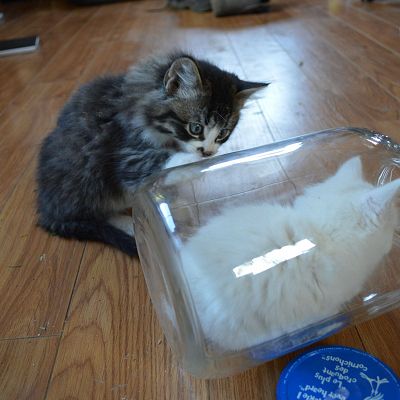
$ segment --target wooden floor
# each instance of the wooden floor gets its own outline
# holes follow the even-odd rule
[[[150,0],[142,2],[124,2],[85,8],[75,8],[66,3],[46,1],[19,2],[3,6],[8,21],[0,26],[0,38],[40,33],[43,47],[37,53],[0,58],[0,400],[69,399],[211,399],[274,399],[275,388],[280,372],[291,357],[287,356],[233,378],[210,381],[195,380],[178,367],[165,341],[150,302],[139,263],[99,244],[84,244],[49,236],[35,227],[35,164],[40,142],[54,124],[58,110],[78,85],[100,74],[123,71],[133,62],[154,51],[183,46],[249,79],[272,81],[260,100],[250,102],[227,150],[250,147],[320,129],[345,125],[363,126],[379,130],[400,141],[400,3],[391,2],[367,4],[357,0],[305,1],[275,0],[269,14],[216,19],[211,14],[165,11],[150,13],[146,11],[163,3]],[[400,375],[400,311],[393,311],[385,316],[344,331],[324,342],[362,348],[381,358]]]

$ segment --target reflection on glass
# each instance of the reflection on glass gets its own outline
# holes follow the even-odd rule
[[[162,214],[164,218],[167,225],[171,232],[174,232],[175,230],[175,224],[169,208],[167,203],[163,202],[164,203],[160,203],[159,207]]]
[[[363,301],[366,302],[377,296],[377,293],[373,293],[363,298]]]
[[[250,274],[255,275],[265,271],[277,265],[306,253],[316,246],[316,245],[307,239],[305,239],[295,243],[294,245],[288,245],[271,251],[262,256],[253,259],[241,265],[234,268],[233,271],[237,278]]]
[[[220,169],[231,166],[237,164],[243,164],[263,159],[269,157],[277,156],[282,155],[293,152],[300,148],[302,145],[301,141],[297,143],[294,143],[281,148],[260,153],[261,154],[254,154],[249,156],[227,161],[211,166],[202,170],[201,172],[206,172]]]

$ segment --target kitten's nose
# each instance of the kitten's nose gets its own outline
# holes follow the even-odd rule
[[[201,153],[203,157],[208,157],[213,155],[213,152],[211,151],[207,151],[203,149],[205,148],[201,147],[197,149],[201,152]]]

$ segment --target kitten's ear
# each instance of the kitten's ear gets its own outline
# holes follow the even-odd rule
[[[254,92],[263,88],[267,87],[270,83],[254,82],[240,80],[237,84],[237,90],[236,95],[237,97],[242,99],[246,99],[251,96]]]
[[[194,61],[187,57],[183,57],[174,61],[164,76],[164,86],[167,94],[171,96],[190,97],[194,90],[202,89],[202,82],[198,68]]]
[[[362,210],[367,217],[371,218],[372,216],[379,217],[383,215],[385,210],[394,202],[399,200],[398,196],[400,195],[400,179],[397,179],[385,185],[372,189],[367,193],[365,194],[361,200],[361,204]]]
[[[353,157],[345,162],[337,171],[333,178],[336,180],[338,180],[351,183],[358,180],[363,179],[362,168],[362,163],[360,157]]]

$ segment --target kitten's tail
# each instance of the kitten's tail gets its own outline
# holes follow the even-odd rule
[[[39,221],[39,225],[50,233],[66,238],[76,239],[82,241],[95,241],[104,243],[113,246],[132,257],[138,254],[134,237],[104,221],[92,220],[80,220],[78,221],[58,221],[47,224],[42,221]]]

